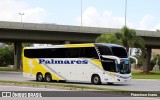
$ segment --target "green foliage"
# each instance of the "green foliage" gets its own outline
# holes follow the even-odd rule
[[[132,29],[126,28],[128,27],[124,27],[121,29],[121,33],[122,37],[121,35],[121,40],[123,44],[123,46],[125,46],[128,52],[129,50],[129,48],[131,47],[138,48],[142,48],[140,49],[145,50],[145,45],[144,40],[140,37],[136,35],[136,31]]]
[[[158,70],[157,72],[155,71],[150,72],[149,74],[145,74],[140,71],[132,71],[132,78],[135,79],[160,79],[160,72]]]
[[[22,47],[29,47],[33,45],[32,43],[22,43]]]
[[[160,29],[156,29],[157,32],[160,32]]]
[[[19,71],[19,72],[23,70],[21,69],[20,69],[9,67],[0,67],[0,71]]]
[[[156,64],[158,58],[158,64],[160,67],[160,55],[158,53],[156,56],[155,54],[151,60],[151,65],[149,69],[152,70],[153,70],[153,68]]]
[[[0,48],[0,67],[3,66],[13,65],[14,63],[14,45],[13,47],[14,44],[13,43],[9,43],[5,42],[5,44],[9,45],[8,46],[4,48]],[[22,43],[22,47],[30,46],[33,44],[29,43]]]
[[[4,48],[0,48],[0,66],[2,66],[13,65],[14,63],[14,58],[13,45],[10,45]]]
[[[115,37],[115,34],[103,34],[95,40],[97,41],[95,42],[100,43],[98,42],[105,43],[112,43],[122,45],[122,42]]]

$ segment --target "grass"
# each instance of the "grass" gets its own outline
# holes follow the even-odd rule
[[[0,67],[0,71],[23,71],[20,69],[18,69],[10,67]]]
[[[148,74],[145,74],[141,71],[132,71],[132,78],[135,79],[160,79],[160,71],[152,71]]]

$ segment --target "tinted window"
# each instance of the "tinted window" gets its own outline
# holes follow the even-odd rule
[[[84,47],[86,48],[82,48],[81,57],[92,58],[94,58],[98,59],[98,55],[94,47]]]
[[[98,46],[98,49],[101,55],[112,55],[112,53],[109,47],[105,46]]]
[[[49,49],[51,48],[47,49],[49,48],[43,49],[28,49],[24,50],[24,56],[30,58],[78,58],[82,57],[89,58],[98,58],[97,52],[96,51],[94,47],[87,47],[83,48],[53,48]]]
[[[70,58],[76,58],[80,57],[81,53],[81,48],[65,48],[66,50],[65,54],[66,52],[66,59],[67,57]],[[62,59],[64,57],[63,55]]]
[[[65,48],[55,48],[53,49],[28,49],[24,50],[24,56],[30,58],[54,58],[52,57],[56,58],[59,58],[66,57]]]
[[[121,58],[127,58],[127,53],[125,49],[126,48],[120,47],[112,47],[111,50],[112,48],[113,55],[114,55]]]
[[[115,64],[115,61],[110,59],[106,59],[102,61],[103,69],[107,71],[116,72],[118,72],[118,69]]]

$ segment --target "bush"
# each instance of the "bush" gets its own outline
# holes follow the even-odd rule
[[[14,63],[14,55],[13,46],[11,45],[9,46],[8,46],[4,48],[0,48],[0,66],[4,66],[13,65]]]

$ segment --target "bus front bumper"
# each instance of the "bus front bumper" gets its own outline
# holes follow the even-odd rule
[[[131,81],[131,77],[129,78],[115,78],[115,82],[130,82]]]
[[[121,75],[116,76],[118,75],[113,75],[110,77],[104,77],[103,81],[102,79],[103,82],[101,83],[121,83],[130,82],[131,80],[131,75],[130,74],[128,75],[123,75],[119,76]]]

